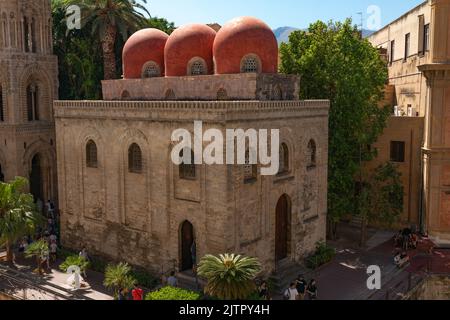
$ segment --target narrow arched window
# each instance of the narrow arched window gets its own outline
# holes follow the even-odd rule
[[[150,61],[145,64],[144,64],[142,72],[142,78],[147,78],[160,77],[161,75],[160,68],[156,62]]]
[[[86,145],[86,166],[90,168],[98,168],[98,158],[97,147],[94,141],[91,140],[90,139]]]
[[[34,84],[29,84],[31,85],[28,85],[26,90],[27,98],[27,113],[28,121],[35,121],[39,120],[39,92],[38,86]]]
[[[280,146],[279,153],[279,174],[284,174],[289,172],[289,150],[286,144],[284,143],[283,142]]]
[[[312,169],[316,167],[317,149],[316,144],[314,140],[310,140],[308,144],[307,150],[307,154],[308,160],[307,158],[308,164],[308,169]]]
[[[273,89],[272,100],[279,101],[283,100],[283,94],[280,86],[278,85]]]
[[[128,154],[128,164],[129,172],[132,173],[142,173],[142,153],[140,147],[135,143],[134,143],[129,147]]]
[[[256,180],[257,178],[258,170],[256,162],[256,155],[254,154],[252,158],[250,152],[254,152],[254,150],[250,151],[250,149],[247,149],[245,155],[244,176],[244,182],[251,182]]]
[[[217,95],[217,100],[219,101],[223,101],[228,100],[228,95],[226,90],[222,88],[218,90]]]
[[[241,72],[244,73],[259,73],[260,71],[260,64],[259,59],[257,56],[253,55],[247,55],[249,56],[244,57],[241,64]]]
[[[4,115],[5,109],[5,104],[3,98],[3,88],[0,84],[0,122],[3,122],[5,119]]]
[[[123,91],[122,91],[121,95],[121,99],[124,100],[130,99],[131,97],[130,93],[128,92],[130,91],[125,90]]]
[[[186,179],[191,180],[196,178],[196,173],[195,160],[194,153],[191,149],[187,148],[185,148],[180,152],[180,156],[183,160],[183,161],[179,167],[179,175],[181,179]],[[184,155],[186,154],[190,154],[190,157],[188,161],[184,161]]]
[[[175,92],[171,89],[167,89],[165,93],[165,99],[168,100],[175,100],[176,98]]]
[[[189,75],[195,76],[200,75],[206,75],[207,73],[207,68],[205,64],[202,60],[199,59],[192,62],[191,62],[190,66]]]

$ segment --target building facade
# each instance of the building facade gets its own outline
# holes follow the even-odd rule
[[[0,135],[1,139],[0,148],[0,180],[10,180],[17,176],[22,176],[30,179],[30,190],[34,197],[44,202],[48,199],[57,201],[56,155],[53,110],[53,100],[57,99],[57,59],[52,53],[52,27],[50,1],[44,0],[0,0]]]
[[[205,255],[232,252],[258,257],[267,273],[274,271],[280,261],[299,262],[314,250],[317,242],[325,240],[327,200],[328,101],[298,101],[299,81],[297,77],[276,74],[278,46],[271,30],[261,21],[248,17],[235,20],[217,31],[205,25],[191,25],[180,27],[170,37],[152,29],[141,30],[129,39],[124,49],[124,79],[103,82],[104,101],[55,101],[59,189],[63,244],[69,247],[86,246],[94,254],[116,260],[123,260],[159,273],[175,268],[180,271],[192,269],[195,260]],[[261,176],[261,165],[249,162],[253,150],[245,149],[246,164],[239,165],[172,163],[171,154],[176,144],[172,141],[172,132],[183,127],[194,135],[194,121],[203,121],[203,131],[214,129],[225,136],[227,129],[280,129],[280,139],[280,168],[277,175]],[[192,154],[190,149],[183,149],[182,153]],[[203,142],[202,147],[206,149],[210,142]]]
[[[404,213],[402,217],[403,222],[419,224],[423,231],[430,234],[437,242],[443,244],[450,243],[450,182],[448,178],[450,171],[450,141],[448,135],[448,115],[450,107],[450,0],[429,0],[415,8],[371,36],[369,40],[386,55],[389,66],[389,84],[386,90],[386,103],[393,107],[394,115],[383,135],[375,147],[381,151],[377,162],[391,161],[397,163],[402,173],[405,190]]]

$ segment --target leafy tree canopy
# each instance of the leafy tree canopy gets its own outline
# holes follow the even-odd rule
[[[324,23],[320,21],[310,25],[308,31],[297,31],[291,34],[288,44],[281,44],[281,72],[301,75],[300,98],[305,99],[328,99],[331,103],[329,118],[329,154],[328,207],[330,223],[336,223],[345,214],[352,213],[353,207],[352,198],[354,194],[355,176],[362,164],[361,160],[370,160],[377,155],[372,149],[366,147],[375,143],[385,127],[390,111],[389,107],[378,107],[383,95],[383,90],[387,80],[387,66],[380,56],[378,50],[371,45],[368,40],[361,38],[360,33],[349,19],[343,23],[335,22]]]

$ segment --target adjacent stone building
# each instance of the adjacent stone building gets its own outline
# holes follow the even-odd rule
[[[242,253],[260,258],[266,272],[274,271],[279,262],[301,262],[306,255],[313,251],[317,242],[325,240],[327,204],[328,101],[298,101],[299,81],[297,77],[277,74],[278,46],[272,31],[261,21],[249,17],[233,20],[217,32],[208,26],[196,24],[181,27],[170,36],[153,29],[141,30],[129,39],[124,49],[124,79],[103,82],[104,101],[55,101],[59,190],[63,245],[76,248],[86,244],[90,252],[116,260],[124,260],[157,272],[175,268],[181,271],[192,269],[194,260],[208,253],[214,254],[230,252]],[[203,121],[203,132],[214,127],[225,136],[227,129],[280,129],[280,157],[280,170],[276,176],[261,176],[261,165],[249,164],[251,150],[246,149],[246,165],[173,164],[170,153],[174,147],[171,136],[176,129],[183,128],[193,132],[195,121]]]
[[[36,199],[57,201],[56,155],[53,110],[53,100],[57,99],[57,59],[52,53],[52,27],[50,1],[44,0],[0,0],[0,180],[4,181],[10,180],[17,176],[23,176],[30,179],[30,190]]]
[[[422,231],[429,233],[439,244],[450,244],[450,137],[449,133],[450,89],[450,0],[429,0],[418,6],[374,34],[368,38],[386,56],[389,67],[389,84],[386,89],[386,104],[392,105],[394,116],[390,119],[388,127],[375,147],[380,151],[380,155],[373,165],[387,161],[397,162],[402,173],[405,190],[404,213],[401,220],[405,223],[414,223],[421,226]]]

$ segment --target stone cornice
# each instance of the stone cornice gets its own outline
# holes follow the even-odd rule
[[[100,120],[121,120],[167,122],[182,122],[200,120],[207,122],[221,123],[237,121],[258,121],[297,118],[319,118],[328,117],[329,103],[326,99],[313,101],[299,101],[261,102],[257,101],[193,102],[178,101],[174,102],[164,101],[157,102],[89,101],[55,101],[54,106],[56,119],[62,118]]]
[[[54,101],[54,105],[57,110],[78,108],[81,109],[129,109],[140,110],[144,109],[149,110],[203,110],[228,112],[233,111],[286,111],[291,110],[296,111],[301,108],[328,109],[330,104],[328,100],[312,100],[290,101],[62,101]]]

